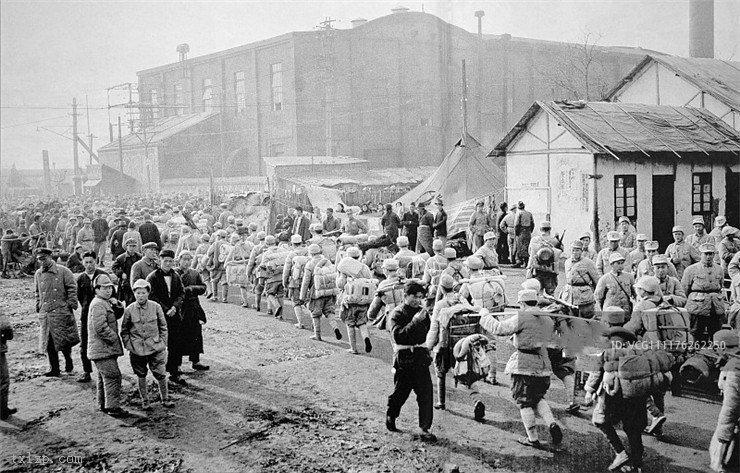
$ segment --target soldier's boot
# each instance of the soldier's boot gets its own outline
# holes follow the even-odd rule
[[[355,327],[351,326],[347,326],[347,330],[349,341],[350,348],[346,350],[349,351],[347,352],[354,354],[358,354],[358,352],[356,348],[356,332]]]
[[[314,334],[310,337],[310,338],[314,340],[321,341],[322,340],[321,335],[321,317],[312,317],[313,329]]]
[[[142,404],[142,409],[147,411],[152,409],[150,405],[149,400],[146,377],[138,377],[138,391],[140,395]]]
[[[159,389],[161,404],[165,407],[174,407],[174,403],[172,401],[169,396],[167,379],[164,377],[161,379],[157,380]]]
[[[445,410],[446,406],[445,407],[446,395],[446,377],[438,376],[437,379],[436,393],[437,401],[434,406],[435,409]]]
[[[210,299],[211,302],[219,302],[219,293],[218,288],[219,284],[218,283],[212,282],[212,296]]]
[[[262,293],[258,293],[256,294],[255,295],[255,307],[256,311],[260,312],[261,310]]]
[[[366,353],[368,353],[372,351],[372,346],[367,325],[368,324],[364,324],[359,327],[359,329],[360,333],[364,341],[365,345],[365,349]]]
[[[228,285],[223,285],[223,291],[222,302],[224,303],[228,303],[228,299],[229,287]]]

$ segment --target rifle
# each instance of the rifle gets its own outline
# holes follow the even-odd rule
[[[560,236],[557,234],[556,233],[555,237],[558,241],[558,242],[555,246],[555,248],[559,249],[562,251],[564,251],[563,245],[563,241],[567,230],[568,229],[564,230],[562,236]]]
[[[543,293],[542,297],[554,303],[556,303],[564,306],[572,310],[577,312],[578,310],[578,306],[574,305],[573,305],[546,293]]]

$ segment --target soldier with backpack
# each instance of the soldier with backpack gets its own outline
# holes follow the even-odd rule
[[[337,292],[336,283],[336,269],[327,258],[323,256],[320,245],[312,244],[308,247],[310,259],[306,264],[300,291],[300,300],[304,303],[308,302],[311,311],[314,333],[310,338],[321,342],[321,315],[328,318],[338,341],[342,339],[342,334],[333,315]]]
[[[261,303],[264,287],[262,284],[263,280],[259,276],[259,272],[258,268],[260,258],[265,248],[266,233],[263,231],[257,232],[257,242],[250,253],[246,270],[248,278],[252,284],[252,288],[255,295],[255,310],[261,311]]]
[[[368,316],[370,320],[374,320],[374,325],[382,330],[385,329],[391,312],[398,306],[403,304],[404,296],[403,290],[405,279],[399,276],[399,270],[398,261],[394,259],[388,259],[383,262],[383,271],[385,278],[379,283],[377,291],[368,311]],[[382,315],[377,317],[381,310],[383,311]]]
[[[264,276],[264,293],[267,297],[268,305],[268,310],[271,310],[275,318],[282,319],[284,289],[282,283],[282,274],[287,253],[284,249],[277,246],[277,239],[271,235],[267,235],[265,241],[265,249],[261,257],[260,270]]]
[[[221,250],[223,246],[227,245],[226,238],[227,234],[225,230],[219,230],[215,231],[215,241],[212,243],[207,252],[207,258],[206,269],[209,271],[211,283],[212,295],[211,302],[220,302],[219,297],[219,288],[221,280],[224,275],[224,267],[225,257],[223,260],[220,256],[225,252]]]
[[[300,297],[300,291],[305,265],[309,259],[307,247],[303,244],[301,235],[291,235],[291,242],[293,249],[287,254],[283,270],[282,279],[283,285],[288,291],[288,296],[292,300],[297,323],[294,325],[300,329],[304,328],[302,319],[311,317],[311,313],[303,302]]]
[[[449,260],[445,257],[443,240],[435,239],[432,245],[434,256],[430,257],[426,262],[422,282],[428,285],[427,303],[427,307],[432,308],[436,298],[439,279],[444,269],[448,266]]]
[[[340,319],[346,324],[350,347],[347,351],[353,354],[358,354],[356,347],[356,333],[354,329],[358,329],[364,341],[365,347],[365,352],[370,353],[372,346],[367,325],[369,307],[376,293],[376,282],[368,267],[359,260],[362,254],[359,248],[353,246],[347,249],[347,256],[342,259],[337,266],[337,276],[336,285],[340,290],[339,299]]]

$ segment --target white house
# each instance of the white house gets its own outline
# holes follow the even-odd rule
[[[617,220],[624,215],[628,216],[639,231],[661,242],[662,249],[671,241],[671,227],[675,224],[690,226],[693,215],[701,215],[708,224],[719,209],[726,208],[729,189],[725,180],[727,172],[740,172],[740,134],[712,114],[698,108],[600,102],[535,102],[494,150],[491,155],[506,158],[506,197],[509,202],[523,200],[537,221],[551,220],[555,231],[568,230],[567,240],[575,239],[581,232],[590,231],[604,239],[606,232],[615,228]]]
[[[689,58],[658,55],[648,55],[615,87],[607,95],[606,100],[614,102],[698,107],[708,110],[736,130],[740,131],[740,62],[706,58]],[[726,208],[719,201],[718,213],[726,215],[728,219],[736,225],[740,223],[740,197],[737,192],[740,182],[740,172],[726,173],[725,179],[729,188]]]

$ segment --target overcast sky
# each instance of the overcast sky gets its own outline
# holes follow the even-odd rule
[[[106,87],[136,80],[136,71],[177,61],[176,44],[190,44],[190,58],[289,32],[310,30],[327,16],[336,19],[335,28],[349,28],[351,19],[361,17],[371,20],[388,14],[399,2],[361,1],[288,2],[268,1],[66,1],[0,0],[0,142],[1,167],[41,168],[41,149],[48,149],[56,167],[72,167],[71,116],[72,97],[76,97],[84,114],[86,95],[90,108],[90,128],[95,136],[94,149],[109,141]],[[534,1],[521,0],[497,1],[441,0],[422,2],[400,2],[414,11],[424,10],[472,32],[478,30],[474,10],[485,10],[484,33],[507,33],[517,36],[551,40],[576,41],[587,31],[602,34],[601,45],[638,46],[677,55],[688,55],[688,0],[654,1],[597,0],[571,1],[546,0]],[[715,0],[715,49],[717,58],[740,60],[740,0]],[[79,130],[87,135],[87,116],[81,116]],[[80,149],[80,161],[84,166],[89,157]]]

